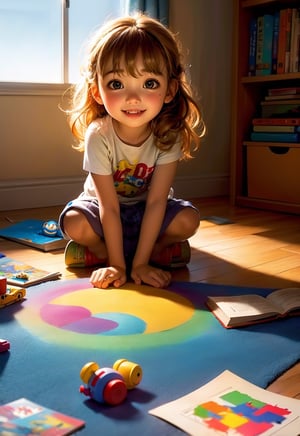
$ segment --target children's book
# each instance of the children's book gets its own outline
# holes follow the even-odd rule
[[[28,287],[40,283],[52,280],[58,279],[62,273],[58,272],[49,272],[35,267],[5,256],[0,258],[0,277],[6,277],[7,283],[23,287]]]
[[[257,35],[257,19],[256,17],[252,19],[251,18],[249,32],[250,36],[249,41],[249,55],[248,74],[250,76],[255,76],[256,70],[256,55]]]
[[[276,102],[280,103],[280,102],[288,99],[291,100],[295,100],[299,99],[300,94],[288,94],[284,95],[276,95],[278,96],[273,95],[269,95],[265,96],[265,101],[274,102]]]
[[[300,423],[300,400],[287,397],[267,391],[253,384],[229,371],[225,370],[218,376],[200,388],[174,401],[165,404],[149,411],[149,413],[168,422],[181,429],[190,435],[195,436],[203,435],[208,436],[218,435],[253,436],[284,436],[294,436],[299,435]]]
[[[16,242],[36,248],[43,251],[50,251],[60,249],[65,247],[66,241],[63,237],[59,236],[47,236],[42,233],[42,229],[44,221],[34,219],[30,219],[15,223],[5,228],[0,228],[0,237],[15,241]]]
[[[38,434],[48,436],[61,436],[71,434],[85,426],[84,421],[45,407],[23,398],[14,401],[1,406],[0,407],[0,435],[12,435],[16,434],[21,435],[33,436]]]
[[[251,140],[255,142],[257,141],[260,142],[271,142],[296,143],[300,142],[300,137],[299,133],[293,133],[267,132],[252,132],[250,136]]]
[[[300,95],[300,87],[294,86],[296,87],[292,87],[274,88],[269,88],[268,91],[268,95],[274,96],[283,95],[296,94]]]
[[[269,133],[267,132],[286,133],[300,133],[300,126],[279,125],[256,125],[254,126],[253,127],[253,131],[256,132],[264,132]]]
[[[255,125],[290,125],[299,126],[300,124],[300,117],[294,118],[279,118],[275,117],[273,118],[255,118],[252,120],[252,124]]]
[[[300,288],[284,288],[272,292],[265,297],[256,294],[250,295],[228,296],[208,296],[206,303],[208,307],[225,328],[231,328],[243,326],[290,316],[300,316]]]
[[[257,17],[257,31],[256,54],[256,75],[258,76],[271,74],[272,70],[272,52],[273,30],[273,15],[267,14]]]

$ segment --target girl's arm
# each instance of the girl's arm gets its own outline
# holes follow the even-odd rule
[[[112,175],[102,175],[92,174],[92,176],[99,204],[99,210],[100,218],[103,229],[105,242],[108,255],[109,266],[106,268],[101,268],[95,271],[92,275],[91,280],[94,285],[95,286],[103,288],[113,284],[117,287],[120,286],[126,282],[126,266],[123,251],[123,238],[119,203],[115,189]]]
[[[137,248],[133,262],[132,278],[138,283],[143,281],[154,286],[161,286],[166,285],[170,278],[170,274],[161,274],[160,270],[149,266],[149,262],[154,246],[159,234],[165,213],[168,196],[171,187],[176,173],[178,162],[176,161],[171,163],[159,165],[155,168],[152,179],[147,199],[146,207],[141,227],[140,235]],[[147,276],[140,277],[138,271],[143,271]]]

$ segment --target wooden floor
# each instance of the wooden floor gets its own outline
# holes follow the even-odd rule
[[[199,208],[203,218],[197,234],[190,240],[192,251],[192,258],[188,268],[173,273],[174,280],[273,288],[290,287],[300,287],[300,216],[283,214],[229,206],[227,198],[194,199],[193,201]],[[63,279],[71,279],[77,277],[88,277],[91,270],[68,271],[64,265],[63,250],[47,253],[41,252],[0,238],[0,251],[10,257],[27,262],[37,267],[52,271],[60,271]],[[0,226],[4,227],[13,222],[28,218],[37,218],[46,220],[57,219],[61,207],[20,210],[0,212]],[[268,390],[292,397],[300,399],[300,362],[269,386]],[[231,223],[218,224],[216,218],[224,218]]]

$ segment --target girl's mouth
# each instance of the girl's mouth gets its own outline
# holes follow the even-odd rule
[[[140,110],[136,109],[134,110],[123,110],[123,112],[127,115],[140,115],[144,113],[146,111],[144,110]]]

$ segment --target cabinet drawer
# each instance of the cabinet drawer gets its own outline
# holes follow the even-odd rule
[[[290,203],[300,204],[300,143],[294,146],[290,144],[287,146],[254,145],[247,143],[247,171],[248,197]]]

